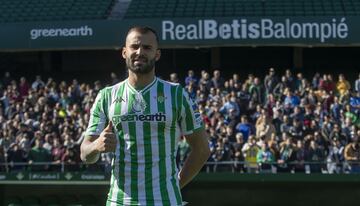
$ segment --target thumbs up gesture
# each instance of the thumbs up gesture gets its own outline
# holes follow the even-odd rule
[[[111,120],[105,129],[102,131],[100,135],[96,140],[97,150],[100,152],[114,152],[116,148],[117,142],[115,133],[113,131],[113,126]]]

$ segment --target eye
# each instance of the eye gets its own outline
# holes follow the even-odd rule
[[[146,50],[151,50],[153,48],[149,45],[145,45],[142,47]]]
[[[129,48],[136,50],[139,48],[139,45],[135,44],[133,44],[129,46],[131,47]]]

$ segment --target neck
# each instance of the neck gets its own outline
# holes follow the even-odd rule
[[[151,83],[155,78],[155,74],[154,69],[152,71],[146,74],[138,74],[133,72],[129,70],[128,70],[129,72],[128,81],[131,86],[137,90],[141,90],[142,89]]]

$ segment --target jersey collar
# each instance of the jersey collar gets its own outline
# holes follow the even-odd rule
[[[139,93],[143,93],[145,92],[156,83],[158,78],[156,76],[153,81],[142,89],[141,90],[137,90],[130,85],[128,81],[128,79],[126,79],[126,83],[128,87],[129,87],[132,92]]]

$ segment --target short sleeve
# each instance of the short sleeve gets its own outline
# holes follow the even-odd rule
[[[93,104],[90,112],[90,116],[88,126],[86,132],[86,136],[95,136],[100,135],[104,128],[107,123],[107,118],[106,114],[104,110],[105,103],[105,99],[104,90],[100,90]]]
[[[188,93],[187,93],[183,87],[179,86],[178,89],[181,90],[182,95],[181,96],[181,110],[180,117],[179,122],[180,120],[181,133],[184,135],[192,134],[192,133],[201,128],[203,128],[204,125],[202,117],[199,111],[197,103],[192,99],[190,98]]]

